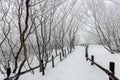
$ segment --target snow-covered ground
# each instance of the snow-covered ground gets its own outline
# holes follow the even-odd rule
[[[90,56],[90,55],[94,55],[95,57],[95,61],[101,65],[102,66],[109,70],[109,62],[115,62],[115,73],[116,77],[120,79],[120,53],[112,54],[111,54],[105,49],[101,46],[92,45],[91,47],[90,45],[89,52],[89,58]]]
[[[37,69],[36,68],[35,73],[34,75],[30,73],[28,73],[24,75],[21,76],[19,80],[107,80],[109,79],[107,75],[101,70],[97,67],[95,65],[91,66],[90,61],[86,61],[85,56],[85,48],[83,47],[77,46],[76,49],[61,62],[59,62],[59,57],[55,59],[55,68],[53,68],[51,67],[51,63],[49,63],[45,71],[45,76],[42,76],[42,74],[38,72],[40,71]],[[120,80],[120,54],[111,54],[101,46],[93,46],[93,45],[89,47],[89,58],[91,54],[92,55],[96,56],[95,57],[95,61],[107,69],[109,69],[109,63],[110,61],[114,61],[116,64],[115,70],[115,74]],[[2,77],[0,78],[1,80],[2,78]]]

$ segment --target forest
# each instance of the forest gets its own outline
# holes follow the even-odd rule
[[[110,54],[119,54],[120,52],[120,7],[120,1],[118,0],[0,0],[0,71],[0,75],[5,74],[9,67],[11,68],[11,73],[15,74],[19,74],[27,67],[26,71],[27,70],[34,68],[31,65],[34,60],[34,58],[37,58],[38,64],[39,65],[41,65],[41,61],[42,59],[45,64],[44,66],[46,69],[49,58],[53,53],[53,51],[57,57],[60,51],[63,57],[64,55],[64,50],[67,49],[71,54],[72,50],[74,50],[76,46],[95,45],[102,45],[106,50],[110,52]],[[20,78],[20,75],[19,75],[14,79],[17,80]],[[39,69],[40,73],[41,71],[41,66]],[[32,74],[34,74],[34,71],[32,71]]]

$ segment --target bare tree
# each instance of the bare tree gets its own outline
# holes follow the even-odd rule
[[[119,25],[118,21],[120,21],[115,17],[118,16],[119,15],[119,11],[115,11],[119,8],[115,8],[117,7],[113,4],[110,4],[114,6],[112,7],[109,6],[111,5],[107,5],[104,0],[96,0],[98,1],[92,0],[90,1],[88,0],[85,1],[86,7],[86,13],[85,13],[87,17],[87,19],[86,17],[87,21],[91,24],[86,23],[84,19],[85,24],[87,24],[90,28],[92,25],[92,28],[96,29],[97,35],[98,37],[99,35],[99,39],[101,43],[110,53],[119,52],[119,36],[116,35],[119,33],[118,25]],[[114,17],[112,17],[113,15]]]

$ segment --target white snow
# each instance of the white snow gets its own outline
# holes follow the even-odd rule
[[[85,56],[85,48],[83,47],[77,46],[75,50],[62,61],[60,63],[59,58],[59,57],[55,59],[55,66],[53,69],[51,66],[51,61],[48,65],[45,71],[45,76],[41,76],[43,75],[40,73],[39,74],[39,69],[37,69],[36,68],[35,73],[34,75],[30,73],[28,73],[24,75],[21,76],[19,80],[108,80],[109,78],[103,71],[94,65],[92,67],[90,61],[86,61]],[[120,80],[120,54],[111,54],[101,46],[96,46],[92,45],[94,46],[90,46],[89,51],[89,58],[91,55],[95,55],[95,61],[107,69],[109,69],[109,63],[110,61],[114,61],[116,64],[115,70],[115,74]],[[0,79],[3,79],[4,78],[1,74],[0,77]]]

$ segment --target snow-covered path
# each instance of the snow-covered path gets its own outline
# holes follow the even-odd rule
[[[21,76],[19,80],[109,80],[108,76],[101,70],[97,67],[94,64],[92,67],[90,61],[86,61],[85,56],[85,49],[84,47],[76,46],[76,49],[62,61],[60,62],[59,57],[58,56],[55,60],[55,66],[53,69],[51,66],[51,61],[48,65],[46,70],[45,71],[45,76],[41,76],[43,75],[39,72],[39,69],[37,69],[36,68],[35,73],[34,75],[30,73],[27,73]],[[116,66],[115,70],[115,74],[119,79],[120,77],[120,68],[119,68],[120,66],[119,62],[120,58],[120,54],[109,54],[107,50],[105,50],[102,46],[98,46],[94,45],[96,46],[92,45],[94,46],[90,46],[89,51],[89,58],[92,55],[96,56],[95,57],[95,62],[99,63],[99,64],[107,69],[109,68],[108,64],[111,60],[112,61],[116,63],[115,68]],[[38,64],[36,59],[34,59],[34,63],[33,64],[34,66]],[[0,74],[0,78],[1,80],[5,78],[5,76],[1,75]]]
[[[55,68],[53,68],[47,71],[46,69],[46,75],[43,77],[41,77],[41,80],[108,80],[108,77],[105,73],[95,66],[91,66],[89,60],[87,63],[84,56],[84,52],[85,54],[83,47],[77,47],[76,50],[65,59],[60,63],[57,65],[55,65]]]

